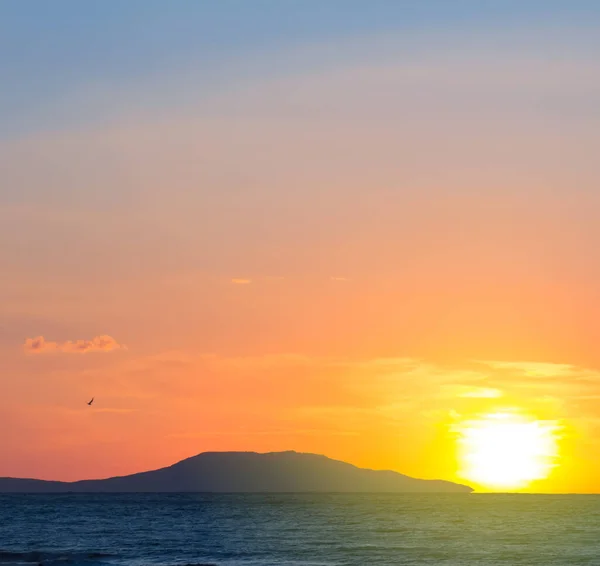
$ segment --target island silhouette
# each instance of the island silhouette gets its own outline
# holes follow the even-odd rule
[[[364,492],[416,493],[420,492],[457,493],[469,493],[473,491],[472,487],[442,480],[426,480],[414,478],[392,471],[365,469],[321,455],[288,451],[267,453],[245,452],[205,452],[160,469],[128,475],[103,479],[66,482],[0,477],[0,493],[76,493],[209,492],[281,493],[312,492]]]

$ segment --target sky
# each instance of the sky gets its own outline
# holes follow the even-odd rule
[[[506,407],[561,426],[561,458],[551,477],[530,489],[577,492],[600,491],[600,463],[589,456],[600,450],[600,257],[597,252],[600,166],[596,155],[600,140],[600,7],[596,1],[296,0],[127,0],[123,2],[0,0],[0,429],[0,475],[68,480],[124,474],[159,467],[206,450],[294,450],[320,453],[365,467],[392,469],[417,477],[459,479],[453,430],[457,424]]]

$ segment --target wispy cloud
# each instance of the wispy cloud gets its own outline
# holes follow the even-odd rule
[[[288,436],[292,435],[313,436],[331,435],[332,436],[356,436],[356,433],[348,430],[338,430],[326,428],[325,429],[299,428],[291,428],[287,429],[283,428],[265,429],[253,430],[246,427],[241,427],[236,430],[231,430],[227,429],[195,432],[188,432],[174,433],[165,435],[166,438],[189,439],[212,437],[237,436],[243,436],[247,437],[256,436]]]
[[[106,335],[101,335],[88,340],[79,340],[62,342],[48,341],[42,336],[34,338],[27,338],[23,346],[25,352],[32,354],[59,353],[77,353],[100,352],[108,352],[121,349],[126,349],[126,346],[118,343],[113,337]]]
[[[232,280],[231,278],[231,283],[238,285],[247,285],[251,283],[252,281],[251,279],[241,278],[233,278]]]
[[[505,394],[500,389],[488,387],[481,387],[470,385],[454,385],[448,387],[455,393],[457,397],[463,398],[480,399],[496,399],[501,397]]]
[[[486,361],[479,362],[493,369],[500,370],[505,370],[518,372],[531,377],[567,377],[581,372],[581,370],[573,365],[544,362],[533,362],[519,361],[515,362],[509,361]]]
[[[103,407],[99,408],[95,408],[93,413],[99,413],[120,414],[127,414],[131,413],[136,412],[136,409],[126,408],[118,408]]]

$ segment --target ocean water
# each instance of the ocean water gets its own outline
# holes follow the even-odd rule
[[[0,495],[0,565],[90,566],[195,565],[445,565],[449,566],[524,565],[554,566],[600,565],[600,496],[498,495],[394,495],[298,494],[264,495],[252,494],[69,495]]]

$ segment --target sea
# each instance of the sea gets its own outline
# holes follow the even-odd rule
[[[587,495],[413,494],[108,494],[24,495],[0,495],[0,566],[183,566],[187,565],[276,566],[358,565],[465,566],[529,565],[552,566],[600,565],[600,496]]]

